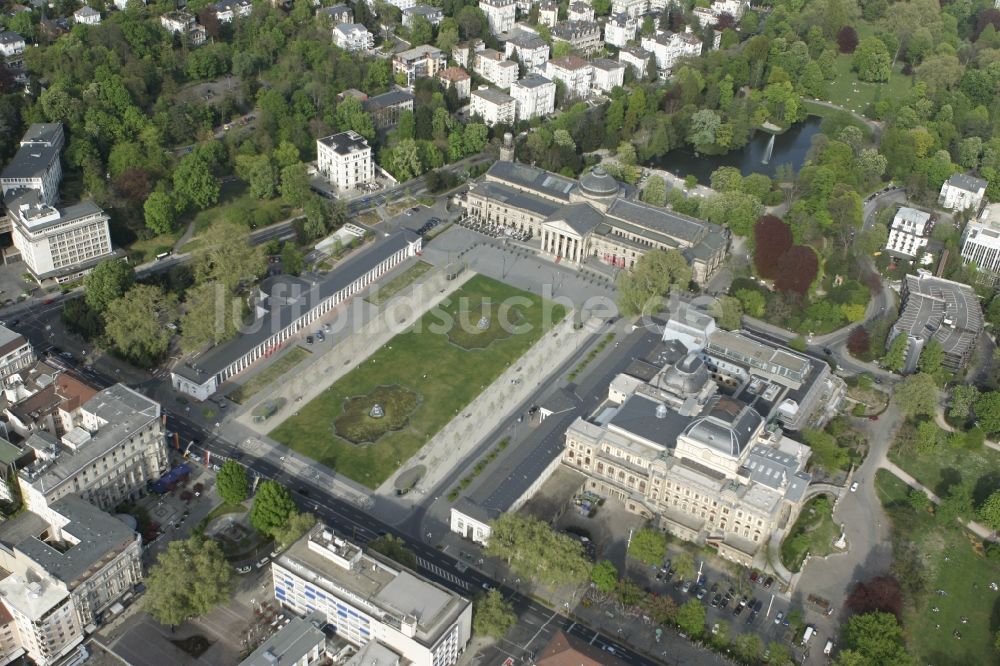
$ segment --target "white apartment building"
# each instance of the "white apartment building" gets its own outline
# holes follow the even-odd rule
[[[570,21],[585,21],[589,22],[595,20],[595,14],[593,6],[589,2],[585,2],[581,0],[577,0],[569,4],[566,18]]]
[[[970,209],[975,213],[979,208],[983,201],[988,184],[986,180],[970,176],[962,173],[958,173],[951,176],[942,186],[939,197],[939,205],[954,212]]]
[[[101,13],[88,5],[87,4],[73,13],[74,23],[86,25],[98,25],[101,21]]]
[[[987,282],[996,285],[1000,280],[1000,204],[995,203],[986,207],[979,219],[971,221],[967,224],[963,236],[961,253],[964,261],[975,265],[983,274]]]
[[[738,22],[742,17],[749,4],[746,0],[714,0],[710,6],[710,10],[717,18],[723,14],[728,14],[734,18]]]
[[[538,34],[522,30],[518,30],[514,35],[505,42],[505,55],[508,59],[521,61],[529,71],[541,71],[550,57],[550,47]]]
[[[658,31],[655,35],[642,38],[641,43],[642,49],[651,52],[655,57],[657,68],[663,77],[667,76],[679,59],[686,57],[695,57],[701,54],[702,42],[692,32],[674,33],[667,31]]]
[[[435,26],[440,24],[444,17],[443,11],[439,8],[428,5],[417,4],[407,9],[402,11],[402,20],[404,27],[411,28],[415,18],[420,17],[426,19],[431,25]]]
[[[916,209],[904,206],[897,211],[891,223],[886,246],[886,250],[896,255],[912,259],[922,254],[922,249],[927,246],[932,226],[930,222],[930,214]]]
[[[576,56],[566,56],[548,61],[546,68],[546,77],[560,80],[565,84],[567,97],[586,98],[590,91],[593,79],[593,68],[590,63]]]
[[[446,89],[454,88],[459,100],[470,98],[471,90],[471,76],[463,69],[459,67],[450,67],[438,72],[437,76]]]
[[[521,120],[529,120],[536,117],[549,115],[554,112],[556,87],[553,81],[540,75],[532,74],[513,84],[510,89],[510,96],[516,101],[516,119]]]
[[[26,44],[22,36],[15,32],[7,30],[0,31],[0,55],[6,58],[22,54],[25,50]]]
[[[317,171],[340,191],[356,189],[359,185],[372,182],[374,178],[374,165],[371,148],[362,136],[353,131],[348,131],[317,139]]]
[[[604,26],[604,42],[620,49],[626,47],[628,43],[636,37],[638,30],[638,20],[626,12],[611,15]]]
[[[647,69],[650,67],[650,61],[653,57],[651,53],[639,47],[625,47],[620,50],[618,56],[619,62],[632,67],[636,78],[641,79],[646,76]]]
[[[611,11],[611,15],[615,15],[623,13],[634,19],[638,19],[649,11],[649,0],[613,0]]]
[[[596,59],[591,62],[593,69],[593,77],[592,86],[595,91],[604,92],[610,92],[613,88],[623,86],[624,82],[625,65],[608,59]]]
[[[320,523],[272,562],[274,596],[283,606],[303,615],[313,612],[322,613],[339,637],[358,647],[375,643],[394,652],[402,663],[411,663],[415,666],[452,666],[470,643],[472,606],[470,601],[371,551],[366,551],[334,533],[331,529]]]
[[[332,31],[332,35],[333,43],[340,48],[349,51],[366,51],[374,48],[374,36],[361,24],[351,23],[349,24],[337,24]]]
[[[502,89],[507,89],[518,79],[519,68],[517,62],[505,58],[504,54],[492,49],[487,48],[476,53],[473,70],[496,87]]]
[[[244,18],[248,16],[252,13],[253,5],[250,0],[221,0],[214,5],[217,19],[223,23],[232,23],[235,18]]]
[[[554,27],[559,21],[558,15],[559,7],[558,3],[553,0],[542,0],[539,6],[539,24],[550,27]]]
[[[72,494],[56,502],[43,514],[27,511],[0,525],[0,565],[5,576],[0,582],[0,606],[11,616],[7,626],[14,629],[11,636],[3,641],[7,659],[23,654],[39,665],[66,663],[65,659],[107,613],[114,614],[122,609],[121,602],[131,597],[142,576],[141,539],[130,526]]]
[[[497,124],[514,124],[516,117],[516,102],[514,98],[502,92],[485,87],[471,93],[471,107],[470,112],[472,116],[478,116],[482,118],[484,123],[491,127]]]
[[[389,4],[399,8],[401,12],[413,7],[416,5],[416,0],[387,0]]]
[[[24,336],[0,324],[0,380],[5,380],[12,375],[30,367],[37,361],[37,357],[31,344]]]
[[[584,54],[590,54],[602,48],[601,35],[601,26],[593,21],[562,21],[550,30],[553,42],[560,41],[568,43],[574,50]]]
[[[447,68],[447,57],[440,49],[427,45],[422,45],[393,55],[393,68],[394,74],[401,74],[406,77],[407,85],[412,87],[416,79],[434,76],[437,72]]]
[[[517,0],[479,0],[479,8],[485,15],[488,21],[491,33],[498,36],[509,31],[513,28],[515,21]]]
[[[76,495],[107,512],[125,501],[133,500],[145,494],[147,483],[157,480],[168,468],[160,405],[122,384],[116,384],[97,393],[82,405],[68,404],[60,407],[59,414],[65,434],[58,440],[46,431],[33,434],[24,443],[35,452],[35,463],[19,471],[18,478],[25,504],[29,510],[46,518],[49,505],[69,495]]]
[[[31,125],[22,138],[19,149],[15,155],[0,174],[0,188],[5,199],[21,190],[32,190],[37,192],[43,203],[52,205],[58,198],[58,190],[62,174],[60,158],[61,150],[65,141],[62,123],[37,123]]]

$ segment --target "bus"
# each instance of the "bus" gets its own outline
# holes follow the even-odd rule
[[[155,258],[157,262],[171,255],[171,251],[167,251],[157,254]]]
[[[801,643],[804,647],[807,643],[811,638],[815,631],[812,626],[807,626],[803,635]]]

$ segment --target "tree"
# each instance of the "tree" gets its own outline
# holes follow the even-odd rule
[[[694,579],[696,571],[692,555],[686,551],[682,551],[672,560],[672,568],[679,579]]]
[[[176,204],[168,193],[160,191],[151,192],[145,201],[143,207],[145,224],[148,229],[158,235],[174,232],[177,216]]]
[[[196,351],[207,345],[214,345],[232,338],[237,332],[242,321],[243,309],[243,301],[229,292],[220,282],[204,282],[188,289],[185,293],[183,312],[180,319],[181,347],[186,352]]]
[[[498,639],[502,638],[516,623],[517,617],[511,604],[505,600],[498,590],[493,589],[480,596],[474,601],[473,612],[473,631],[477,634]]]
[[[84,279],[84,297],[87,304],[93,311],[100,313],[105,311],[109,304],[120,298],[131,288],[135,281],[135,273],[133,268],[128,264],[117,259],[110,259],[99,262]]]
[[[286,242],[282,249],[281,256],[282,268],[284,272],[291,275],[298,276],[302,272],[304,265],[304,255],[290,242]]]
[[[304,512],[294,512],[289,517],[285,524],[275,529],[273,535],[276,541],[283,546],[290,545],[299,539],[315,525],[317,521],[316,517],[312,513]]]
[[[165,293],[163,289],[157,286],[139,284],[134,286],[120,298],[109,303],[104,312],[105,330],[111,342],[122,356],[139,366],[150,367],[156,364],[169,350],[170,330],[165,326],[176,319],[176,309],[174,296]]]
[[[402,539],[391,534],[386,534],[370,541],[367,547],[387,557],[408,568],[412,569],[416,568],[417,562],[415,554],[405,546],[405,542]]]
[[[889,613],[873,612],[851,616],[843,633],[843,650],[838,661],[842,665],[861,666],[881,666],[885,664],[908,666],[914,663],[904,646],[902,630],[895,616]]]
[[[251,195],[261,199],[272,199],[277,193],[278,171],[275,165],[267,155],[237,155],[235,161],[235,170],[238,177],[247,182]]]
[[[906,361],[906,353],[908,345],[908,340],[906,335],[899,334],[893,340],[883,358],[883,363],[885,367],[894,372],[901,372],[905,365]]]
[[[709,308],[710,313],[715,319],[718,326],[727,330],[736,330],[742,328],[742,323],[743,307],[739,298],[724,295],[716,298]]]
[[[591,574],[591,580],[599,591],[609,593],[615,589],[619,576],[619,572],[613,563],[608,560],[602,560],[593,567]]]
[[[988,434],[992,434],[1000,432],[1000,391],[992,391],[981,395],[974,401],[974,412],[977,419],[979,427]]]
[[[870,333],[863,327],[859,326],[852,330],[848,338],[847,343],[848,350],[854,357],[861,357],[867,355],[870,350]]]
[[[534,518],[507,512],[491,523],[491,534],[485,550],[487,555],[503,558],[516,575],[551,584],[580,583],[589,579],[591,567],[584,555],[582,544],[568,535],[555,532],[545,523]]]
[[[218,180],[211,174],[208,164],[197,152],[193,152],[180,161],[173,174],[174,197],[178,210],[185,210],[189,208],[204,209],[218,202],[220,187]]]
[[[737,236],[748,236],[752,233],[755,222],[762,213],[763,208],[759,200],[751,195],[737,191],[719,193],[700,202],[700,214],[713,223],[726,226]]]
[[[675,621],[677,610],[677,605],[667,594],[660,595],[645,595],[641,602],[642,609],[656,624],[667,624]]]
[[[246,469],[240,464],[233,460],[227,460],[221,467],[216,476],[216,489],[219,496],[226,504],[238,504],[247,499],[249,490]]]
[[[273,480],[268,480],[260,483],[257,489],[249,518],[251,524],[258,532],[270,536],[274,536],[276,531],[282,528],[297,510],[289,492],[285,487]]]
[[[917,512],[922,512],[927,510],[931,506],[931,501],[927,494],[922,489],[911,489],[907,496],[907,503]]]
[[[758,274],[762,277],[772,279],[778,276],[779,261],[783,256],[793,245],[793,238],[790,226],[774,215],[764,215],[757,219],[754,225],[754,265]]]
[[[836,437],[826,432],[812,429],[806,429],[802,431],[803,440],[812,448],[813,459],[816,463],[830,472],[846,468],[850,461],[849,451],[839,445]]]
[[[891,71],[891,57],[884,42],[876,36],[863,38],[857,46],[853,56],[852,67],[858,74],[858,78],[863,81],[876,82],[888,81]]]
[[[950,397],[950,405],[948,417],[956,421],[963,422],[968,419],[972,412],[973,406],[979,396],[979,390],[973,385],[963,384],[959,384],[952,389]]]
[[[628,547],[628,555],[646,564],[660,566],[665,556],[667,548],[666,536],[658,530],[647,528],[634,533]]]
[[[938,402],[938,394],[936,385],[932,377],[925,373],[919,373],[907,377],[896,387],[893,398],[900,411],[906,416],[932,415],[937,408]]]
[[[619,304],[625,315],[634,315],[659,310],[662,299],[669,291],[671,285],[677,284],[686,287],[691,278],[691,271],[684,256],[677,250],[653,250],[641,256],[630,271],[623,271],[618,275]]]
[[[698,638],[703,634],[705,629],[706,613],[704,605],[699,601],[695,599],[691,599],[679,607],[675,619],[678,627],[681,631],[694,638]]]
[[[232,570],[217,541],[197,536],[184,541],[170,541],[166,551],[159,554],[156,564],[151,567],[145,579],[146,591],[143,601],[145,609],[161,624],[175,626],[189,619],[206,614],[219,604],[228,601],[230,595]]]
[[[285,167],[281,171],[281,181],[280,190],[282,198],[294,207],[302,207],[307,203],[311,195],[310,181],[306,165],[300,161],[296,163]]]
[[[986,500],[980,508],[979,513],[980,520],[989,527],[994,530],[1000,530],[1000,490],[993,492]]]
[[[844,26],[837,34],[837,42],[840,53],[847,54],[853,54],[859,43],[858,35],[855,29],[850,26]]]
[[[794,245],[783,254],[778,263],[778,274],[775,280],[775,287],[778,291],[796,293],[804,297],[808,292],[810,287],[817,276],[819,268],[818,260],[815,252],[810,246]]]
[[[734,650],[737,656],[743,661],[749,663],[755,663],[760,660],[764,649],[763,641],[756,633],[741,633],[736,638],[734,642]]]
[[[663,178],[659,176],[652,176],[647,179],[646,185],[643,189],[641,195],[642,201],[651,205],[658,206],[663,206],[666,202],[666,184]]]
[[[194,253],[195,273],[198,282],[217,281],[224,285],[228,292],[233,292],[242,279],[254,278],[263,273],[267,265],[262,246],[251,245],[249,230],[244,226],[229,220],[222,220],[214,223],[201,237],[202,243]]]
[[[936,510],[936,518],[944,526],[951,527],[955,525],[956,520],[967,520],[975,517],[975,513],[973,498],[975,488],[972,480],[963,480],[962,482],[952,485],[948,490],[948,494],[941,501]]]
[[[929,374],[937,380],[941,381],[945,378],[946,372],[943,367],[944,355],[943,348],[939,342],[932,337],[926,344],[920,355],[918,365],[918,369],[922,372]]]
[[[881,575],[868,580],[857,583],[845,601],[845,605],[857,614],[861,614],[875,612],[890,613],[898,619],[901,615],[903,604],[902,591],[898,580],[890,575]]]

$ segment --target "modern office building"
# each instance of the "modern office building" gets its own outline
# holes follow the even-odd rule
[[[554,82],[547,78],[536,74],[532,74],[512,84],[510,90],[510,95],[516,102],[516,116],[518,120],[529,120],[536,117],[545,116],[553,113],[555,108],[555,99],[556,87]]]
[[[921,352],[931,338],[937,340],[944,352],[943,367],[952,372],[959,372],[967,364],[983,327],[983,316],[978,296],[968,285],[936,277],[927,270],[918,269],[917,275],[905,275],[902,289],[899,316],[890,333],[887,345],[891,345],[898,335],[907,336],[907,355],[904,372],[912,372],[916,370]]]
[[[336,534],[321,523],[286,550],[271,563],[275,597],[283,606],[303,615],[314,612],[321,613],[337,636],[360,648],[374,642],[397,654],[403,662],[419,666],[450,666],[456,663],[470,641],[472,606],[470,601],[371,551],[367,551]]]
[[[3,196],[7,200],[18,193],[29,190],[37,192],[42,203],[52,205],[58,200],[58,189],[62,175],[60,157],[65,141],[62,123],[37,123],[31,125],[22,138],[19,149],[0,175],[0,186]]]
[[[988,183],[985,179],[973,177],[963,173],[953,175],[943,183],[939,197],[939,204],[944,208],[954,211],[971,210],[976,213],[983,201]]]
[[[339,190],[352,190],[363,184],[374,182],[374,164],[371,148],[362,136],[353,131],[348,131],[317,139],[317,170],[322,176]]]
[[[1000,279],[1000,204],[991,204],[986,207],[978,220],[974,220],[967,223],[962,240],[961,252],[964,262],[974,264],[979,271],[982,279],[985,283],[996,285]]]
[[[727,254],[728,234],[722,227],[625,198],[618,182],[597,166],[577,181],[527,165],[501,160],[492,165],[482,180],[474,185],[466,195],[466,208],[469,215],[479,220],[500,224],[541,239],[543,254],[574,264],[593,259],[628,269],[650,249],[679,250],[687,257],[692,268],[693,280],[703,285],[718,269]]]
[[[122,384],[116,384],[97,393],[83,404],[64,403],[59,412],[64,435],[58,439],[48,432],[36,432],[24,444],[34,450],[36,461],[19,472],[20,491],[29,510],[44,516],[48,506],[68,495],[80,496],[102,510],[110,510],[122,503],[145,495],[147,486],[167,470],[167,457],[160,405]]]
[[[257,288],[254,307],[255,319],[241,334],[198,355],[190,357],[175,365],[171,372],[173,389],[198,400],[206,400],[226,381],[280,350],[293,338],[334,310],[342,306],[394,268],[421,252],[421,237],[406,231],[399,231],[370,245],[342,263],[321,282],[315,283],[288,275],[275,276],[264,280]]]
[[[516,102],[513,97],[504,93],[484,86],[471,93],[470,115],[481,117],[484,123],[491,127],[498,124],[512,125],[515,121],[516,115]]]

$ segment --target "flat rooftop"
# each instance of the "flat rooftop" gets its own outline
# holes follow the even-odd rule
[[[279,666],[296,664],[318,645],[325,644],[326,638],[322,628],[326,623],[323,613],[315,612],[304,618],[294,617],[282,628],[256,649],[251,655],[241,662],[239,666]]]

